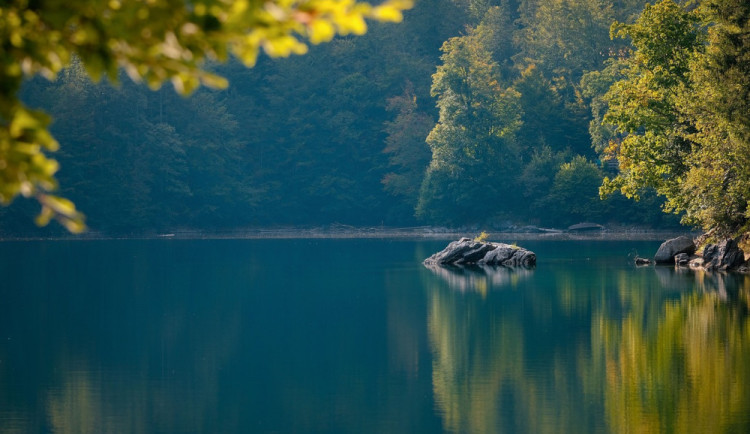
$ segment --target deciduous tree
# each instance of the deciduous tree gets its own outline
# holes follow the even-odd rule
[[[614,125],[623,139],[614,142],[610,152],[615,153],[619,161],[621,172],[613,179],[605,178],[602,193],[619,190],[628,197],[637,199],[642,188],[653,188],[667,199],[666,209],[678,211],[685,208],[685,197],[680,194],[681,185],[689,169],[688,158],[692,150],[692,142],[685,137],[691,128],[690,122],[681,117],[678,108],[679,100],[693,87],[689,77],[690,60],[694,53],[702,48],[703,38],[696,13],[688,11],[671,0],[665,0],[647,7],[633,25],[619,24],[613,27],[613,35],[631,39],[633,46],[632,54],[625,60],[624,79],[614,83],[605,97],[609,107],[603,121]]]
[[[443,46],[442,64],[433,76],[432,94],[438,98],[439,122],[426,139],[432,151],[432,158],[420,191],[417,216],[428,221],[446,223],[484,220],[501,210],[512,208],[517,197],[514,181],[520,162],[520,155],[515,136],[521,124],[520,95],[514,90],[502,87],[499,81],[498,66],[492,59],[491,53],[473,33],[465,36],[449,39]]]
[[[750,4],[737,0],[708,0],[692,11],[670,0],[664,0],[646,8],[635,24],[615,26],[616,34],[630,38],[634,46],[633,54],[625,60],[624,79],[613,84],[606,97],[609,107],[604,119],[615,126],[622,139],[611,148],[620,161],[621,172],[612,180],[606,180],[601,190],[605,194],[618,189],[628,196],[637,198],[643,188],[652,187],[667,199],[666,210],[684,211],[683,221],[728,235],[748,229],[750,190],[750,115]]]

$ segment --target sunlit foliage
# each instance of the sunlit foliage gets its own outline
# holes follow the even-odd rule
[[[653,188],[667,199],[666,211],[684,212],[683,222],[717,230],[728,235],[747,229],[750,176],[747,169],[750,146],[750,121],[748,117],[749,66],[750,5],[743,1],[717,0],[702,2],[698,8],[690,9],[671,0],[665,0],[646,8],[635,24],[614,26],[615,35],[630,38],[634,50],[622,61],[624,78],[614,83],[605,97],[608,107],[603,121],[616,127],[619,137],[613,137],[606,151],[619,160],[621,172],[615,178],[606,180],[601,191],[606,194],[619,189],[626,196],[637,199],[644,188]]]

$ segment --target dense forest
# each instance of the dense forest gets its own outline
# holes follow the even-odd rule
[[[743,144],[748,143],[748,74],[738,73],[734,64],[747,65],[748,6],[737,0],[678,3],[666,0],[652,6],[638,0],[419,0],[400,24],[374,23],[364,36],[340,36],[325,44],[312,46],[307,54],[278,60],[261,56],[250,70],[238,61],[212,65],[211,70],[229,80],[225,90],[199,89],[187,99],[166,86],[156,91],[130,81],[123,71],[118,84],[92,82],[80,62],[75,61],[52,81],[38,77],[27,80],[21,91],[23,102],[53,115],[52,133],[62,146],[53,156],[59,161],[60,194],[74,201],[86,215],[88,228],[106,233],[147,233],[183,229],[215,230],[284,225],[430,225],[499,227],[510,224],[531,224],[560,227],[584,221],[653,227],[674,226],[679,220],[708,229],[717,225],[736,232],[747,222],[748,172]],[[1,233],[33,233],[37,204],[19,200],[0,210]],[[62,232],[60,227],[47,227],[45,232]]]

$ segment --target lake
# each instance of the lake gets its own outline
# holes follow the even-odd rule
[[[750,277],[739,275],[709,274],[665,267],[634,267],[628,255],[654,256],[658,241],[523,241],[519,244],[537,253],[539,263],[535,269],[477,268],[425,268],[420,261],[448,244],[442,240],[314,239],[282,240],[140,240],[0,242],[0,433],[251,433],[281,432],[370,433],[690,433],[750,433]]]

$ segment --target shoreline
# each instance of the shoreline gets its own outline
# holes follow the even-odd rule
[[[39,241],[84,241],[107,240],[152,240],[163,239],[167,240],[234,239],[352,239],[453,240],[464,237],[475,238],[482,230],[474,229],[456,229],[433,227],[390,228],[384,227],[355,227],[343,226],[307,228],[263,228],[225,231],[177,230],[171,232],[144,234],[124,234],[114,235],[91,232],[79,235],[49,236],[18,236],[0,237],[0,242]],[[517,241],[536,240],[564,241],[571,240],[612,241],[630,240],[635,241],[663,241],[680,235],[699,236],[698,231],[658,230],[638,228],[624,228],[580,231],[571,231],[537,228],[533,231],[487,231],[488,239]]]

